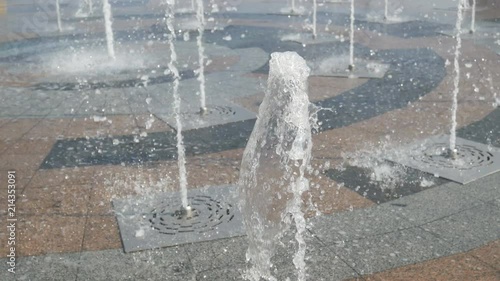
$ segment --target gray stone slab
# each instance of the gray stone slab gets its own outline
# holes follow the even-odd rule
[[[0,259],[3,266],[0,272],[0,280],[57,280],[66,281],[77,280],[77,272],[78,272],[80,253],[74,253],[65,255],[55,254],[49,254],[41,256],[25,257],[19,257],[16,266],[16,275],[7,272],[7,267],[4,266],[7,259],[4,258]]]
[[[139,197],[113,201],[114,211],[116,213],[124,250],[128,252],[165,247],[189,243],[213,240],[244,235],[245,231],[241,215],[234,198],[235,186],[217,186],[201,189],[192,189],[188,191],[188,199],[190,204],[195,210],[195,216],[189,219],[180,218],[175,212],[180,210],[181,205],[179,192],[160,193],[150,197]]]
[[[463,193],[463,186],[456,183],[450,183],[430,189],[422,191],[418,193],[400,198],[391,202],[390,204],[396,204],[402,207],[397,214],[405,218],[414,225],[419,225],[441,219],[467,209],[483,204],[480,200],[476,198]]]
[[[425,230],[435,234],[443,240],[449,243],[455,252],[461,252],[470,250],[481,246],[491,241],[500,239],[500,210],[495,206],[488,204],[483,204],[478,206],[455,214],[422,226]]]
[[[449,148],[449,136],[443,135],[437,135],[424,140],[420,140],[406,146],[396,149],[392,152],[386,155],[386,159],[416,169],[447,179],[464,184],[472,182],[478,179],[500,171],[500,148],[490,147],[483,144],[456,137],[457,160],[453,160],[443,154]]]
[[[322,280],[326,281],[335,280],[344,280],[348,278],[353,278],[360,277],[355,270],[342,260],[335,252],[315,238],[305,234],[306,246],[306,272],[307,280]],[[297,270],[293,263],[294,255],[296,251],[296,242],[295,244],[293,233],[289,233],[285,238],[282,245],[277,247],[275,255],[271,261],[275,267],[274,271],[275,277],[279,280],[297,280]]]
[[[377,236],[373,236],[365,239],[351,241],[337,247],[331,247],[341,259],[346,262],[362,275],[382,271],[393,268],[420,262],[452,254],[449,244],[439,239],[434,235],[419,228],[413,228],[411,229],[403,230]]]
[[[456,189],[466,196],[470,198],[474,198],[486,202],[494,200],[500,200],[500,173],[497,173],[490,175],[477,180],[466,185],[460,187],[456,187]]]
[[[343,245],[346,241],[350,241],[391,232],[407,228],[412,227],[410,222],[398,215],[404,208],[397,205],[392,205],[392,202],[390,202],[373,207],[364,209],[357,209],[353,211],[349,211],[326,216],[321,216],[311,219],[308,227],[312,233],[318,237],[323,242],[328,245]]]
[[[188,244],[184,245],[183,246],[187,253],[195,271],[198,272],[203,272],[211,269],[220,268],[242,268],[245,266],[246,258],[245,256],[248,245],[246,237],[234,237],[230,238],[212,241]]]
[[[78,274],[78,280],[114,280],[118,281],[127,280],[133,281],[138,280],[165,280],[182,281],[194,279],[194,272],[191,264],[184,250],[177,247],[168,248],[150,251],[126,254],[119,250],[110,250],[90,252],[83,252],[81,256]]]
[[[256,118],[256,114],[247,110],[244,108],[221,99],[214,99],[216,98],[208,100],[207,107],[208,110],[206,114],[200,114],[200,107],[198,101],[193,101],[187,104],[185,102],[181,107],[181,121],[183,130],[190,130],[242,121]],[[175,115],[173,114],[166,115],[162,114],[157,114],[158,117],[176,129],[178,128],[177,125]]]

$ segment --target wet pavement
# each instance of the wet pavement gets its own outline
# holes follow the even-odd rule
[[[247,239],[241,236],[125,254],[112,201],[177,191],[178,186],[175,129],[172,119],[171,75],[165,72],[169,51],[166,43],[160,1],[112,1],[117,53],[122,55],[120,68],[111,69],[99,64],[86,65],[67,50],[105,49],[104,30],[100,11],[88,18],[75,18],[78,4],[62,0],[64,32],[57,34],[52,3],[43,3],[0,1],[0,22],[9,27],[0,33],[0,193],[2,222],[9,218],[7,189],[8,171],[16,170],[16,238],[17,264],[15,277],[7,271],[8,239],[10,234],[5,227],[0,228],[1,280],[242,280]],[[500,176],[498,172],[464,185],[385,160],[383,155],[393,148],[433,136],[449,133],[455,39],[440,33],[453,28],[456,4],[402,1],[401,23],[383,24],[376,18],[384,10],[382,1],[359,1],[357,9],[355,56],[390,65],[387,73],[380,79],[355,79],[313,76],[309,77],[309,95],[312,103],[321,109],[317,115],[320,126],[314,131],[311,188],[303,197],[303,208],[308,218],[307,280],[500,280]],[[189,189],[237,184],[243,150],[254,125],[267,80],[269,55],[273,52],[295,51],[309,61],[348,54],[348,4],[325,4],[319,0],[318,31],[338,39],[331,42],[305,45],[280,40],[284,35],[307,32],[308,16],[290,17],[275,14],[287,1],[217,1],[220,12],[209,14],[218,30],[205,32],[206,53],[210,62],[206,69],[208,101],[226,108],[241,108],[250,113],[240,120],[184,131]],[[500,57],[498,53],[500,33],[490,32],[477,37],[465,37],[462,50],[457,136],[488,145],[491,149],[500,148]],[[182,76],[180,93],[186,108],[197,108],[198,98],[196,31],[178,33],[179,63]],[[273,271],[278,280],[296,280],[292,260],[295,244],[292,230],[277,250],[273,263]],[[478,25],[500,30],[498,5],[478,8]],[[194,14],[184,13],[177,16],[187,22],[194,20]],[[391,10],[398,11],[399,4],[392,3]],[[34,24],[36,16],[46,19]]]

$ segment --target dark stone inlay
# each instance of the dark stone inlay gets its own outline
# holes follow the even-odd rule
[[[383,52],[377,57],[392,65],[384,79],[373,79],[362,85],[335,97],[317,103],[318,106],[333,108],[335,112],[322,111],[318,114],[321,131],[342,127],[376,116],[395,109],[405,107],[411,102],[431,91],[445,77],[444,61],[433,52],[426,49],[416,50],[391,50]],[[171,160],[176,158],[175,137],[174,132],[150,134],[135,144],[133,136],[125,136],[113,138],[98,138],[69,140],[59,140],[41,165],[41,169],[95,165],[130,163],[139,163],[151,161]],[[239,148],[243,148],[252,130],[255,119],[251,120],[184,132],[187,155],[193,155],[209,153]],[[113,139],[120,140],[119,145],[113,145]],[[412,83],[408,83],[408,77],[413,77]]]
[[[331,169],[325,172],[327,176],[339,183],[343,183],[345,187],[374,202],[379,204],[394,200],[401,197],[409,195],[447,183],[451,181],[441,178],[437,178],[430,174],[394,163],[386,162],[393,167],[397,166],[397,169],[404,169],[404,172],[399,179],[388,188],[386,182],[380,182],[372,180],[370,176],[371,170],[347,165],[344,170]],[[422,186],[421,184],[424,179],[428,181],[432,181],[433,185],[426,185]]]

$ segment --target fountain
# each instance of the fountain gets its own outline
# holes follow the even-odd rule
[[[59,1],[60,0],[56,0],[56,7],[57,23],[58,31],[61,32],[62,32],[62,28],[61,17]]]
[[[199,65],[199,69],[197,70],[198,74],[198,80],[200,83],[200,91],[199,89],[200,97],[200,114],[203,115],[207,113],[206,97],[205,88],[205,58],[206,60],[203,44],[203,34],[206,23],[204,15],[204,5],[203,0],[197,0],[196,16],[198,20],[198,33],[197,40]]]
[[[398,153],[388,155],[388,159],[395,162],[433,174],[437,177],[443,177],[464,184],[468,183],[500,170],[500,166],[497,160],[500,155],[500,149],[490,149],[486,145],[460,138],[457,138],[457,123],[458,95],[460,91],[460,52],[462,45],[462,26],[465,0],[459,0],[457,7],[457,17],[455,25],[455,32],[456,44],[454,52],[453,69],[454,78],[453,83],[451,113],[451,125],[449,137],[443,136],[435,136],[427,139],[422,142],[415,142],[403,148],[397,149]],[[409,156],[403,151],[410,152]],[[406,155],[402,157],[398,155]],[[448,143],[446,146],[446,139]]]
[[[471,33],[471,34],[475,32],[475,26],[476,8],[476,0],[472,0],[471,17],[471,24],[469,33]]]
[[[385,64],[362,59],[357,60],[357,67],[355,67],[354,48],[355,17],[355,1],[351,0],[350,13],[349,49],[349,53],[347,61],[345,57],[334,55],[327,57],[321,57],[309,62],[308,63],[312,70],[312,76],[336,77],[357,78],[382,78],[390,67]]]
[[[177,60],[177,54],[175,48],[174,42],[176,34],[173,26],[174,14],[173,9],[175,2],[167,5],[166,22],[167,27],[170,32],[168,36],[168,45],[170,49],[170,60],[168,64],[168,69],[173,75],[174,79],[172,88],[173,100],[174,98],[173,107],[176,123],[177,133],[176,131],[177,151],[177,157],[179,173],[179,183],[182,207],[180,211],[181,215],[179,216],[188,218],[192,217],[192,209],[188,202],[187,193],[187,177],[186,164],[185,149],[183,141],[181,117],[180,116],[181,100],[178,92],[180,76],[176,66]]]
[[[106,35],[107,49],[108,54],[111,59],[115,60],[116,58],[114,47],[114,37],[112,27],[112,20],[111,5],[110,5],[108,0],[103,0],[103,9],[105,28]]]
[[[290,6],[282,8],[281,8],[277,14],[292,16],[300,16],[304,14],[305,10],[303,6],[297,6],[296,1],[297,0],[291,0],[290,5]],[[275,13],[270,13],[273,14]]]
[[[317,29],[317,0],[312,0],[312,16],[311,33],[299,33],[287,34],[281,37],[281,41],[289,41],[299,43],[303,45],[328,43],[341,41],[340,39],[332,34],[328,34],[322,33],[318,34]]]
[[[304,175],[310,161],[312,144],[309,111],[309,102],[307,92],[307,79],[309,75],[309,69],[303,59],[294,52],[273,53],[271,57],[267,91],[263,101],[259,108],[259,117],[247,144],[242,161],[239,184],[241,208],[246,226],[249,245],[246,256],[251,265],[246,274],[247,279],[257,281],[261,278],[268,280],[275,280],[270,272],[271,260],[275,244],[283,235],[292,222],[287,215],[291,215],[297,229],[295,236],[298,246],[293,262],[298,272],[298,280],[305,280],[305,264],[304,259],[306,245],[304,241],[305,223],[304,216],[301,210],[301,196],[308,188],[308,182]]]

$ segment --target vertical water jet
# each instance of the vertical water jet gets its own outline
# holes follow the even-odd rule
[[[462,42],[461,36],[462,30],[464,3],[465,0],[458,0],[457,11],[457,17],[455,26],[456,38],[456,45],[454,55],[453,72],[454,76],[452,97],[451,118],[450,140],[449,147],[449,153],[452,158],[455,158],[456,150],[456,136],[457,118],[458,100],[460,77],[460,65],[459,61]]]
[[[61,32],[62,32],[62,25],[61,20],[60,7],[59,0],[56,0],[56,9],[57,23],[58,31]]]
[[[355,15],[355,11],[354,0],[351,0],[350,17],[350,39],[349,58],[349,63],[348,70],[352,72],[354,69],[354,27]]]
[[[306,244],[303,236],[305,232],[305,221],[302,209],[302,194],[310,188],[304,173],[310,164],[312,143],[307,80],[310,70],[304,59],[294,52],[276,53],[271,54],[269,76],[266,94],[260,107],[257,120],[244,152],[240,173],[239,184],[240,205],[246,227],[249,244],[246,255],[250,267],[244,275],[249,280],[258,281],[262,278],[269,280],[276,280],[271,273],[271,261],[277,241],[282,237],[293,222],[297,231],[295,235],[297,250],[293,260],[299,280],[305,280],[305,256]]]
[[[207,113],[206,101],[205,86],[205,81],[204,70],[206,55],[205,57],[205,52],[203,44],[203,35],[206,22],[204,14],[204,7],[203,0],[197,0],[196,5],[197,3],[196,10],[196,15],[198,22],[198,31],[197,42],[199,62],[198,76],[198,80],[200,84],[200,114],[204,114]]]
[[[178,92],[180,81],[180,77],[178,69],[176,65],[177,63],[177,55],[174,42],[176,34],[175,32],[174,23],[175,14],[174,12],[175,0],[167,0],[166,23],[168,31],[169,29],[168,40],[168,44],[170,51],[170,59],[168,65],[168,69],[173,76],[174,80],[172,85],[173,99],[174,97],[173,107],[176,124],[176,138],[177,156],[179,176],[179,184],[180,188],[182,209],[181,208],[182,216],[187,217],[191,216],[191,209],[188,202],[187,193],[187,177],[186,164],[185,149],[183,140],[182,129],[181,114],[180,110],[181,106],[181,100]]]
[[[110,5],[108,0],[103,0],[103,10],[105,26],[106,37],[107,47],[108,54],[111,59],[116,59],[114,48],[114,37],[112,27],[112,20],[111,5]]]

